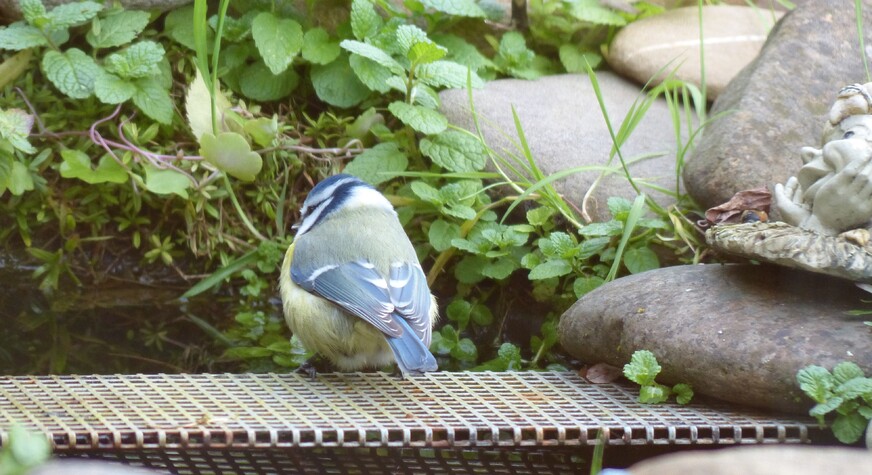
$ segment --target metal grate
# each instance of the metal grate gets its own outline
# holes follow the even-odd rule
[[[106,450],[117,451],[150,449],[175,450],[210,449],[345,448],[507,448],[595,445],[598,430],[602,429],[610,445],[807,443],[818,430],[810,418],[782,416],[716,403],[681,406],[673,404],[646,405],[637,403],[632,387],[588,384],[572,372],[456,373],[441,372],[403,380],[381,373],[320,374],[315,382],[296,374],[105,375],[17,377],[0,377],[0,446],[7,444],[8,428],[14,423],[48,434],[58,451]]]

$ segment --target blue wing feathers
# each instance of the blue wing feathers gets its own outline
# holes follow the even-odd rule
[[[403,318],[396,319],[400,324],[403,329],[403,334],[398,337],[387,337],[387,341],[393,352],[399,367],[402,373],[419,373],[431,371],[436,371],[438,368],[437,362],[426,346]]]

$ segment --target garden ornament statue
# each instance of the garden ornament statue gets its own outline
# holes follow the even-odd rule
[[[872,228],[872,83],[848,85],[839,92],[825,122],[821,148],[803,147],[800,154],[803,164],[795,176],[774,187],[773,202],[783,222],[764,222],[715,226],[707,231],[707,241],[716,249],[750,258],[845,278],[859,282],[872,283],[872,244],[869,239]]]

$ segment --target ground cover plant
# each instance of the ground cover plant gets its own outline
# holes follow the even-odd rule
[[[202,2],[164,14],[133,11],[86,1],[46,10],[38,0],[22,0],[23,20],[0,29],[0,212],[2,249],[25,275],[11,274],[10,286],[27,296],[0,310],[11,325],[0,331],[0,369],[6,373],[170,371],[288,371],[307,358],[281,319],[275,287],[279,265],[300,203],[313,183],[342,169],[377,185],[395,205],[440,298],[443,317],[432,346],[442,368],[506,370],[567,367],[557,345],[556,318],[581,295],[618,276],[656,268],[665,254],[674,262],[699,260],[701,247],[685,208],[662,209],[645,197],[643,180],[632,181],[640,193],[636,200],[609,199],[610,222],[593,223],[555,191],[551,183],[587,168],[545,176],[527,146],[522,123],[516,119],[517,154],[492,150],[477,131],[452,127],[438,110],[438,90],[448,87],[474,89],[499,76],[530,78],[561,71],[589,71],[599,63],[601,50],[617,27],[659,10],[643,3],[633,14],[609,9],[594,2],[530,2],[530,31],[516,31],[497,20],[497,9],[487,2],[389,1],[223,2],[213,12]],[[705,115],[704,91],[670,81],[642,95],[627,118],[608,118],[616,146],[601,169],[624,174],[627,164],[619,149],[654,99],[666,96],[676,115]],[[680,146],[679,165],[697,133],[675,133],[692,138]]]

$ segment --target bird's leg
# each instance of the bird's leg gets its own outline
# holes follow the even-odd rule
[[[329,367],[329,363],[319,355],[316,354],[309,358],[297,368],[296,372],[308,376],[310,380],[314,381],[317,375],[319,366],[322,370],[326,367]]]

